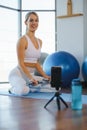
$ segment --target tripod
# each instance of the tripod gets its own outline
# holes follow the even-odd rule
[[[61,76],[62,68],[59,66],[55,66],[51,67],[51,87],[55,87],[57,91],[58,92],[55,92],[54,96],[48,101],[44,107],[45,109],[47,105],[56,97],[57,107],[58,105],[58,110],[62,109],[61,108],[60,105],[60,101],[62,101],[62,102],[66,107],[67,109],[68,107],[67,103],[63,100],[61,96],[60,97],[61,93],[60,92],[62,83],[61,80]],[[59,86],[60,86],[60,87],[59,88]]]
[[[49,103],[56,97],[57,107],[58,105],[58,110],[62,109],[61,108],[60,103],[60,99],[62,102],[66,107],[67,109],[68,107],[67,103],[63,100],[61,96],[60,97],[61,93],[60,92],[61,88],[58,88],[60,89],[56,92],[55,93],[53,97],[48,101],[44,107],[45,109]]]

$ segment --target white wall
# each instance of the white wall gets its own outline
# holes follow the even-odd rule
[[[83,0],[84,8],[83,7],[84,14],[84,18],[83,23],[84,21],[83,25],[84,23],[84,59],[87,55],[87,0]]]
[[[85,25],[87,22],[87,0],[72,0],[73,8],[73,12],[74,14],[78,13],[82,13],[85,14],[86,12],[86,16],[83,15],[83,16],[74,17],[64,18],[61,19],[57,18],[57,50],[60,51],[60,50],[69,52],[75,56],[78,61],[80,65],[80,69],[81,68],[84,58],[87,54],[87,43],[86,45],[87,38],[86,33],[87,35],[87,26]],[[67,13],[67,0],[57,0],[57,16],[66,15]],[[81,73],[80,76],[81,77],[82,77]],[[83,9],[84,8],[86,9]]]

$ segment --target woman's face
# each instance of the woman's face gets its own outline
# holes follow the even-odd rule
[[[25,22],[28,30],[33,32],[36,31],[38,26],[39,20],[37,16],[33,14],[31,14],[26,22]]]

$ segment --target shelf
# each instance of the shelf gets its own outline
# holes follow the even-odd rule
[[[79,13],[78,14],[74,14],[68,15],[57,16],[56,18],[67,18],[72,17],[83,16],[83,14]]]

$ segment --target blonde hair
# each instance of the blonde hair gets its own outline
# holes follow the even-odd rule
[[[26,23],[28,19],[31,14],[35,15],[36,16],[37,16],[39,22],[39,18],[37,13],[35,12],[28,12],[25,16],[25,21]]]

